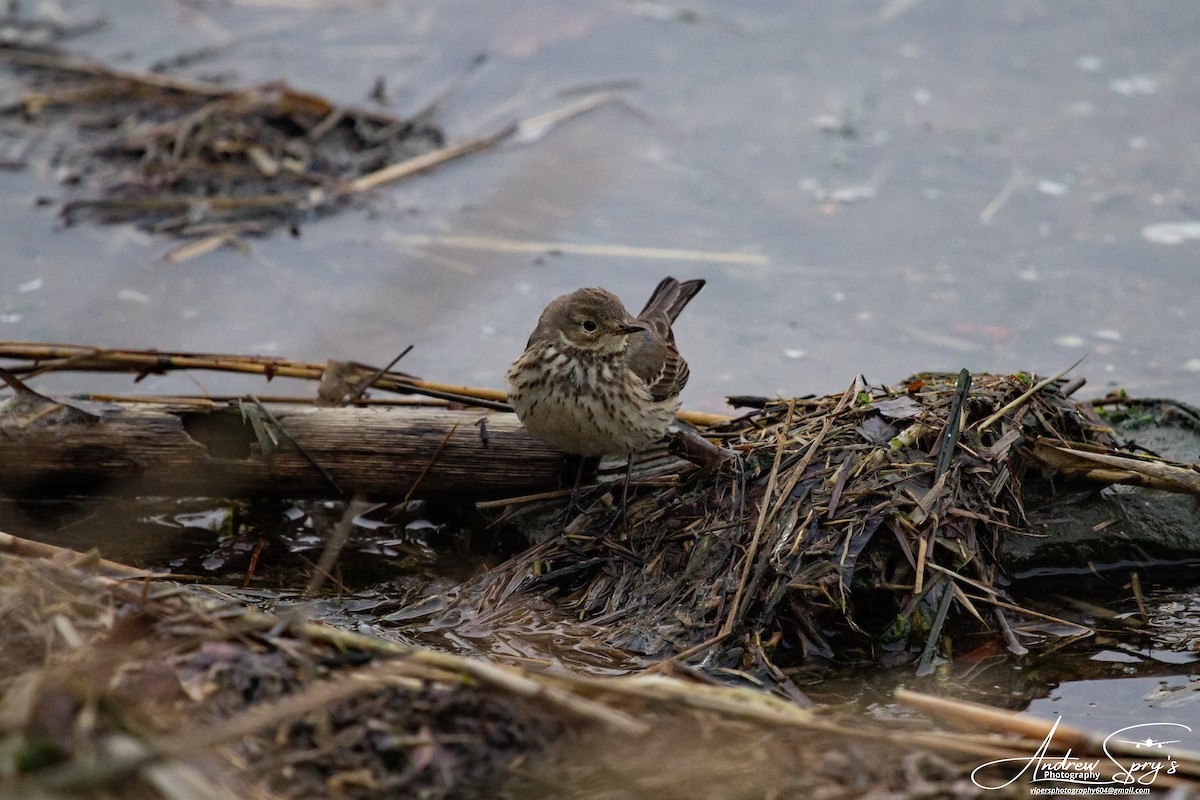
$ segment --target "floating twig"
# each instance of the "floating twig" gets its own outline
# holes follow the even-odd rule
[[[378,187],[428,170],[466,155],[489,148],[510,136],[517,130],[517,125],[513,124],[486,135],[454,143],[364,175],[351,181],[350,187],[353,192],[364,192]]]
[[[409,246],[438,246],[495,252],[540,254],[550,252],[558,252],[572,255],[643,260],[662,260],[719,264],[733,264],[751,266],[769,266],[772,259],[761,254],[622,245],[527,241],[477,236],[449,236],[422,234],[401,234],[385,232],[384,239]]]

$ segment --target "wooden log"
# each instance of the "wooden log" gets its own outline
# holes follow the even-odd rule
[[[106,404],[67,405],[33,401],[0,409],[0,493],[14,497],[79,493],[237,497],[339,497],[361,493],[370,499],[395,500],[416,494],[496,497],[558,487],[565,457],[526,433],[512,413],[406,407],[319,409],[295,405],[213,404],[210,408]]]

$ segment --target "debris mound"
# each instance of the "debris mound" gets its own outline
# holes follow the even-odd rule
[[[679,465],[629,505],[625,530],[602,503],[569,523],[566,535],[551,537],[481,578],[467,601],[486,609],[514,600],[514,586],[554,590],[583,623],[602,623],[605,643],[650,659],[699,657],[706,667],[781,678],[777,662],[794,665],[810,656],[880,658],[896,664],[919,658],[919,672],[930,671],[948,621],[1010,636],[1008,611],[1022,611],[1004,589],[1005,577],[997,555],[1002,537],[1035,535],[1025,511],[1023,483],[1042,469],[1030,451],[1039,438],[1103,446],[1111,434],[1089,405],[1072,401],[1059,380],[1036,381],[1029,375],[966,375],[919,375],[897,388],[869,387],[859,380],[840,396],[759,402],[760,409],[704,433],[739,454],[714,471]]]
[[[373,110],[343,106],[276,81],[241,89],[185,80],[154,72],[124,72],[53,50],[0,47],[0,62],[24,76],[27,91],[0,110],[5,138],[38,141],[50,133],[53,141],[48,166],[75,195],[60,210],[66,223],[90,219],[106,222],[132,221],[149,230],[185,236],[262,234],[280,225],[295,226],[312,214],[334,210],[374,182],[368,177],[443,147],[445,135],[432,120],[433,106],[405,119]]]

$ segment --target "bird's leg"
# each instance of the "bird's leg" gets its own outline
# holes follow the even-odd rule
[[[583,456],[577,456],[578,461],[575,478],[571,495],[567,506],[568,514],[574,511],[580,510],[579,505],[579,497],[586,460]]]
[[[627,512],[629,501],[629,489],[633,460],[633,454],[629,454],[622,484],[622,491],[619,500],[615,502],[616,507],[610,520],[602,535],[604,537],[611,533],[616,527],[619,521],[622,533],[629,534]]]
[[[619,512],[623,531],[628,534],[628,524],[627,515],[629,491],[633,460],[633,455],[631,452],[627,459],[626,468],[623,483],[621,501],[619,507]]]
[[[562,525],[565,527],[570,521],[573,515],[584,513],[584,510],[580,504],[581,488],[584,474],[588,463],[591,459],[585,456],[576,456],[578,463],[574,482],[572,492],[565,510]]]

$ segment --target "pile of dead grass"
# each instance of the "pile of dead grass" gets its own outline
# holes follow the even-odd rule
[[[0,564],[0,744],[0,798],[223,800],[227,798],[539,797],[732,798],[752,796],[894,798],[1023,796],[1028,784],[1010,780],[1012,769],[980,766],[1023,761],[1052,733],[1048,753],[1099,754],[1099,737],[1008,712],[914,693],[899,693],[896,700],[990,737],[940,731],[919,716],[889,720],[816,712],[758,691],[655,676],[604,678],[536,672],[471,660],[313,623],[270,616],[220,597],[220,592],[143,579],[115,580],[95,575],[96,559],[2,556]],[[1200,760],[1173,751],[1173,774],[1159,776],[1155,785],[1176,787],[1183,798],[1200,775]],[[1123,759],[1163,759],[1127,748]],[[13,538],[0,536],[0,549],[12,550]]]
[[[496,681],[520,679],[479,666],[473,679],[454,667],[461,662],[434,654],[414,657],[408,648],[363,638],[341,643],[340,631],[264,617],[242,607],[175,584],[117,581],[43,560],[0,557],[0,770],[0,797],[321,797],[370,798],[410,791],[433,797],[478,797],[506,775],[508,768],[561,733],[563,715],[523,702],[517,690],[496,688]]]
[[[627,531],[611,530],[611,514],[604,510],[576,519],[562,536],[553,537],[482,578],[471,601],[485,608],[516,600],[515,586],[554,590],[582,621],[604,626],[607,643],[652,659],[698,657],[707,668],[771,680],[783,677],[777,664],[794,664],[811,655],[919,660],[920,672],[930,671],[951,627],[1004,634],[1019,649],[1008,616],[1026,613],[1005,593],[1003,567],[996,556],[1001,537],[1032,535],[1023,502],[1026,481],[1041,478],[1041,468],[1029,455],[1035,440],[1095,444],[1107,442],[1108,431],[1087,405],[1072,401],[1060,380],[1038,382],[1029,375],[964,376],[917,376],[898,389],[856,383],[840,396],[763,403],[760,409],[704,433],[740,455],[716,472],[678,466],[630,504]]]
[[[62,214],[68,222],[84,218],[137,222],[148,229],[190,236],[258,234],[281,224],[296,225],[312,212],[332,209],[356,190],[352,182],[443,147],[444,138],[429,109],[406,119],[366,109],[345,107],[278,82],[237,89],[179,79],[160,73],[128,73],[50,49],[0,48],[0,61],[23,74],[27,89],[19,99],[0,110],[0,116],[11,135],[37,139],[49,131],[64,129],[49,166],[80,195],[63,205]]]
[[[986,738],[939,732],[921,718],[888,721],[813,712],[763,693],[662,677],[600,678],[533,672],[458,657],[294,619],[273,617],[221,598],[219,592],[142,579],[116,580],[95,575],[96,559],[2,557],[0,564],[0,750],[0,798],[170,798],[174,800],[219,800],[223,798],[560,797],[732,798],[750,796],[859,797],[880,798],[1018,796],[1022,788],[982,789],[968,778],[983,761],[1032,753],[1049,725],[972,705],[911,694],[901,700],[1008,736]],[[1060,730],[1058,736],[1081,755],[1093,744],[1083,733]],[[1170,783],[1184,786],[1198,774],[1198,764],[1184,760]]]

